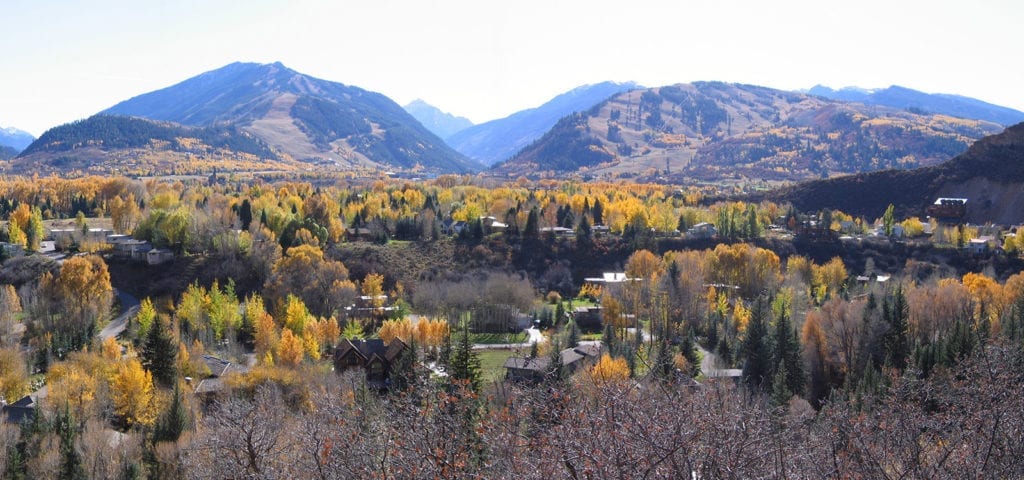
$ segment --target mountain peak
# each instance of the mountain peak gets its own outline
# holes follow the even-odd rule
[[[444,111],[432,105],[421,99],[417,98],[402,108],[411,115],[425,127],[433,133],[445,140],[452,135],[473,125],[472,121],[463,117],[459,117]]]

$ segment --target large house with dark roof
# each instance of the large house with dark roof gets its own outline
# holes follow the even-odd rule
[[[371,387],[385,388],[390,382],[391,367],[400,354],[409,347],[401,340],[396,338],[386,345],[382,339],[359,340],[355,339],[342,339],[335,350],[334,359],[335,370],[340,373],[351,369],[360,368],[365,370],[367,382]]]
[[[503,365],[506,370],[506,380],[521,381],[533,383],[540,383],[549,370],[551,361],[549,356],[531,358],[515,357],[509,357]],[[600,344],[586,343],[562,350],[559,354],[563,369],[570,374],[586,366],[593,365],[602,353]]]

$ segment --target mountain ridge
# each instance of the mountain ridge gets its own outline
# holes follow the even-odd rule
[[[402,107],[428,129],[441,138],[447,141],[447,138],[458,132],[474,125],[469,119],[446,112],[432,105],[421,99],[417,99]]]
[[[396,168],[444,173],[470,173],[481,167],[452,149],[393,101],[384,95],[357,87],[304,75],[277,62],[269,64],[234,62],[218,69],[205,72],[165,88],[137,96],[114,105],[100,113],[133,116],[194,126],[235,125],[261,138],[274,147],[296,159],[339,165],[376,165],[384,169]]]
[[[814,85],[807,93],[832,99],[863,103],[869,105],[880,105],[897,108],[917,110],[922,112],[943,114],[964,118],[984,120],[1008,126],[1024,121],[1024,112],[964,96],[952,94],[930,94],[909,88],[895,85],[886,88],[870,89],[855,87],[845,87],[834,89],[821,85]]]
[[[607,81],[594,84],[583,85],[558,95],[539,106],[519,111],[503,118],[489,121],[464,129],[448,137],[445,141],[459,152],[486,165],[493,165],[510,157],[524,147],[542,136],[554,126],[560,119],[573,112],[585,110],[613,95],[639,87],[635,82],[620,83]]]
[[[0,146],[5,146],[18,152],[22,151],[35,140],[35,137],[29,133],[13,127],[0,127]]]
[[[675,182],[737,180],[795,181],[897,167],[904,168],[940,163],[965,150],[975,140],[1003,129],[999,124],[939,115],[925,115],[892,108],[831,100],[817,96],[750,85],[715,82],[695,82],[634,90],[618,94],[583,112],[564,117],[545,135],[490,171],[503,177],[577,175],[587,178],[635,178]]]

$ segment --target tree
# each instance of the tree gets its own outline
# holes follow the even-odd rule
[[[539,221],[539,212],[536,207],[532,207],[529,212],[523,232],[523,236],[526,238],[538,238],[540,230]]]
[[[153,304],[149,297],[145,297],[140,303],[139,309],[136,314],[135,321],[138,326],[138,335],[141,339],[146,337],[156,317],[156,312]]]
[[[884,213],[882,217],[883,226],[884,232],[886,236],[891,236],[892,234],[893,227],[895,223],[894,206],[893,204],[889,204]]]
[[[906,366],[906,360],[910,352],[910,345],[908,339],[908,305],[903,290],[902,285],[898,285],[891,295],[886,295],[883,299],[883,319],[888,327],[883,339],[886,360],[891,366],[901,370]]]
[[[65,324],[77,329],[79,333],[93,331],[98,321],[108,316],[113,302],[113,291],[106,263],[97,255],[71,257],[64,262],[59,275],[51,286],[60,301],[61,310],[66,320]]]
[[[786,388],[789,392],[799,395],[803,393],[805,382],[801,348],[797,334],[790,319],[788,298],[781,296],[776,299],[776,320],[774,328],[772,355],[772,365],[776,374],[780,371],[784,371],[784,379]]]
[[[469,320],[464,318],[460,323],[458,333],[454,341],[447,371],[449,378],[455,382],[464,382],[474,391],[479,392],[481,385],[480,359],[473,347],[469,330]]]
[[[742,345],[742,353],[744,358],[743,369],[743,377],[749,386],[753,388],[762,388],[767,387],[767,382],[770,377],[771,367],[771,354],[768,342],[768,336],[766,318],[768,314],[767,300],[763,296],[756,299],[752,309],[750,319]]]
[[[596,364],[590,370],[591,376],[595,383],[601,384],[616,383],[624,381],[630,377],[630,369],[625,359],[621,357],[611,357],[608,353],[604,353]]]
[[[154,403],[153,380],[152,374],[144,369],[141,363],[136,358],[130,358],[119,363],[116,371],[110,380],[111,396],[116,414],[120,416],[128,426],[152,426],[156,419],[156,411]]]
[[[175,383],[170,403],[156,423],[153,433],[153,443],[166,441],[173,442],[177,441],[183,432],[191,427],[192,419],[185,405],[180,388],[178,383]]]
[[[177,376],[178,345],[170,328],[162,318],[156,318],[148,332],[141,352],[142,364],[152,375],[153,379],[160,385],[169,387],[175,383]]]
[[[282,330],[280,342],[277,351],[277,357],[281,364],[291,366],[298,366],[302,361],[304,357],[305,347],[301,338],[297,336],[290,329],[286,328]]]

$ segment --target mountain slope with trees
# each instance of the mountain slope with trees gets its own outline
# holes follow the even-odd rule
[[[108,109],[102,113],[139,117],[194,126],[229,124],[244,129],[297,160],[311,160],[343,165],[463,173],[475,171],[480,167],[453,150],[389,98],[381,94],[305,75],[279,64],[233,63],[219,69],[207,72],[166,88],[131,98]]]
[[[815,96],[754,86],[713,82],[699,82],[624,92],[583,112],[562,118],[552,130],[492,171],[503,176],[549,176],[572,171],[594,178],[637,177],[650,179],[660,177],[677,182],[730,179],[801,180],[892,168],[908,168],[939,163],[963,152],[972,141],[1003,130],[1000,125],[989,122],[915,113],[897,109],[834,101]]]
[[[638,88],[635,83],[602,82],[597,84],[581,86],[560,95],[538,107],[521,111],[504,118],[490,121],[467,128],[446,138],[447,143],[460,152],[487,165],[492,165],[509,158],[521,149],[542,136],[557,123],[559,119],[574,112],[584,111],[616,94]]]
[[[953,159],[938,165],[908,170],[887,170],[799,184],[767,194],[770,200],[791,202],[799,209],[817,210],[823,208],[838,209],[854,215],[864,215],[870,218],[878,217],[891,203],[904,215],[922,215],[926,207],[940,197],[968,198],[966,221],[974,223],[992,222],[1010,224],[1024,222],[1024,123],[1009,127],[1002,133],[984,138],[974,143],[967,151]]]
[[[158,122],[139,118],[108,115],[95,116],[50,129],[6,165],[6,171],[12,173],[39,173],[110,172],[117,171],[141,174],[195,173],[223,169],[265,169],[272,168],[293,169],[296,162],[280,155],[255,136],[230,125],[202,127],[190,127],[168,122]]]

